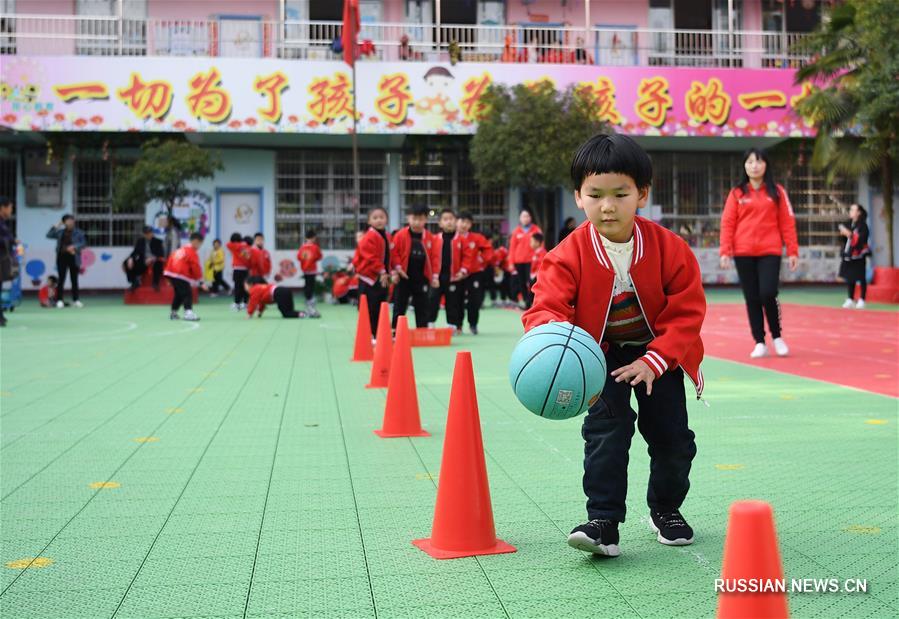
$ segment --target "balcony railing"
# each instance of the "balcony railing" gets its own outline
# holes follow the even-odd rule
[[[808,56],[798,48],[805,34],[777,32],[554,27],[442,25],[406,23],[370,23],[362,25],[359,40],[371,40],[375,50],[371,57],[386,61],[408,60],[447,61],[450,49],[458,47],[461,61],[475,62],[560,63],[615,65],[780,68],[801,66]],[[120,19],[115,17],[0,14],[0,54],[39,55],[272,57],[298,59],[336,59],[340,56],[332,51],[332,42],[340,37],[341,22],[286,21],[282,22],[224,18],[213,20]]]

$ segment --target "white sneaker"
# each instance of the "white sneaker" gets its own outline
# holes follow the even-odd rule
[[[183,319],[186,321],[198,321],[200,320],[198,316],[191,310],[185,310]]]
[[[855,305],[853,300],[849,298],[847,298],[845,302],[842,304],[842,308],[853,308]]]
[[[64,303],[62,300],[58,300],[56,304],[56,307],[61,309],[65,307]]]
[[[77,308],[82,308],[84,307],[83,303],[79,300],[77,300],[74,302],[74,306]]]
[[[768,356],[768,351],[767,346],[763,343],[757,343],[754,348],[750,355],[751,358],[762,358]]]
[[[787,356],[789,353],[789,349],[785,341],[781,338],[777,338],[773,340],[775,350],[777,355],[781,357]]]
[[[230,307],[231,310],[234,311],[239,311],[239,305],[236,303],[232,303]]]
[[[862,299],[860,299],[857,303],[855,307],[858,309],[864,309],[866,306],[866,304],[864,300]]]
[[[241,311],[245,310],[247,307],[246,303],[242,303],[238,305],[238,310]]]

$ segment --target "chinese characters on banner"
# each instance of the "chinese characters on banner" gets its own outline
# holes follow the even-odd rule
[[[0,124],[14,129],[49,131],[86,130],[119,131],[236,131],[307,132],[345,134],[352,130],[355,89],[358,130],[365,133],[473,133],[487,108],[483,97],[493,83],[545,85],[560,89],[570,86],[591,105],[597,118],[627,133],[649,135],[708,135],[731,136],[771,135],[814,136],[814,126],[792,112],[797,103],[812,92],[810,84],[795,85],[793,71],[786,69],[695,69],[652,67],[609,67],[544,65],[536,75],[532,66],[474,63],[446,66],[420,62],[387,63],[367,62],[359,67],[356,85],[340,63],[324,61],[287,62],[274,59],[196,59],[189,62],[164,58],[13,57],[5,59],[0,89]],[[67,79],[73,75],[85,76],[79,81]]]

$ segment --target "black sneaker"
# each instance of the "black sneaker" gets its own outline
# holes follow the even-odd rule
[[[472,335],[478,335],[478,330],[477,326],[470,326],[470,331]]]
[[[615,557],[620,555],[619,543],[618,522],[606,519],[595,519],[573,529],[568,538],[569,546],[582,551],[604,556]]]
[[[680,546],[692,544],[694,538],[694,534],[692,528],[687,523],[679,511],[675,508],[674,510],[661,512],[651,511],[651,528],[657,535],[658,541],[663,544],[673,546]]]

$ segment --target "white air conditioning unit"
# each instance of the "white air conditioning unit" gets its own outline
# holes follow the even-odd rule
[[[50,178],[45,179],[33,178],[26,181],[26,189],[25,194],[27,207],[34,207],[62,208],[63,204],[62,195],[62,180]]]

